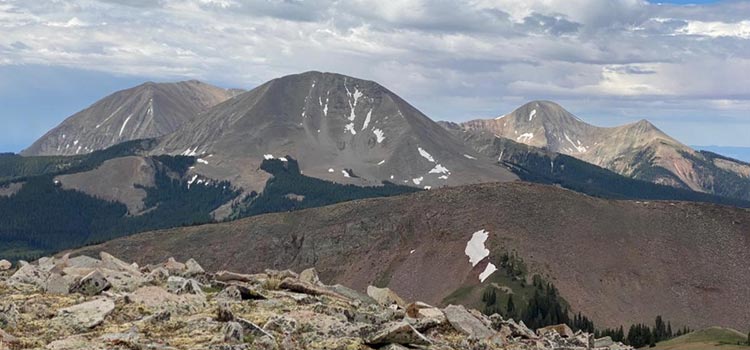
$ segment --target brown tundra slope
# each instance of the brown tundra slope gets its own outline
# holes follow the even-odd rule
[[[296,212],[264,215],[227,223],[173,229],[140,234],[84,249],[82,253],[93,255],[106,251],[140,263],[157,263],[172,255],[182,260],[193,256],[212,270],[224,269],[253,272],[269,267],[299,270],[315,265],[326,283],[340,283],[363,290],[369,284],[387,285],[408,300],[421,300],[438,304],[461,287],[481,285],[477,277],[492,259],[507,251],[516,251],[532,271],[546,275],[559,289],[574,310],[592,317],[599,326],[616,326],[651,321],[658,313],[676,325],[688,325],[695,328],[714,325],[744,329],[750,322],[750,311],[746,308],[750,292],[750,210],[685,202],[645,202],[604,200],[549,186],[514,182],[475,185],[427,191],[405,196],[357,201]],[[473,268],[465,252],[468,240],[480,229],[490,234],[485,244],[491,253]]]

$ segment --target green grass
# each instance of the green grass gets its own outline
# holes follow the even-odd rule
[[[750,350],[750,346],[747,345],[747,335],[733,329],[717,327],[712,327],[697,331],[666,341],[658,343],[655,349],[664,350],[685,350],[712,349],[735,350]]]

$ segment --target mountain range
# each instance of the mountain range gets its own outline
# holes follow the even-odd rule
[[[572,310],[581,312],[608,328],[653,319],[659,312],[681,325],[743,327],[750,322],[740,305],[747,294],[748,229],[750,200],[750,164],[709,152],[692,150],[646,121],[605,129],[588,124],[551,101],[532,101],[499,118],[458,123],[436,122],[379,83],[332,73],[310,72],[277,78],[248,91],[218,88],[201,82],[149,83],[115,93],[68,118],[20,154],[0,154],[0,256],[29,259],[58,251],[102,243],[76,252],[90,254],[102,249],[145,264],[172,256],[197,258],[213,269],[230,268],[249,273],[265,267],[303,269],[314,265],[325,279],[363,289],[369,284],[392,287],[404,296],[437,304],[459,303],[481,308],[483,293],[495,289],[505,302],[512,293],[523,306],[531,302],[526,287],[538,275],[557,286]],[[470,248],[466,242],[483,238],[488,248]]]
[[[684,189],[743,199],[750,199],[750,164],[704,151],[696,151],[672,138],[646,120],[611,128],[597,127],[584,122],[555,103],[547,101],[533,101],[522,106],[510,113],[495,119],[467,121],[460,126],[469,131],[487,131],[497,136],[554,152],[569,155],[625,176]]]

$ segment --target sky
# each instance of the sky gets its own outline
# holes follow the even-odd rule
[[[646,118],[684,143],[694,145],[750,146],[750,1],[554,0],[401,0],[397,1],[335,0],[0,0],[0,152],[17,152],[69,116],[110,93],[148,81],[171,81],[198,79],[225,87],[251,88],[276,77],[312,70],[335,72],[376,81],[394,91],[435,120],[459,121],[500,116],[533,99],[554,100],[592,125],[613,126]]]

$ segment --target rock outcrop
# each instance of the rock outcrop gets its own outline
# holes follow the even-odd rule
[[[340,285],[329,286],[322,282],[314,270],[307,270],[299,275],[291,271],[268,270],[264,273],[251,275],[223,271],[214,275],[206,272],[194,259],[184,263],[171,259],[162,264],[140,267],[123,262],[103,252],[100,260],[82,257],[44,258],[33,264],[25,263],[11,275],[0,277],[0,347],[56,350],[111,349],[219,349],[231,350],[252,349],[467,349],[592,349],[592,344],[603,350],[629,348],[610,339],[594,340],[589,334],[572,331],[565,325],[546,327],[535,333],[522,324],[494,315],[487,317],[476,311],[453,305],[442,309],[417,301],[408,304],[391,290],[372,287],[367,290],[370,297]]]

